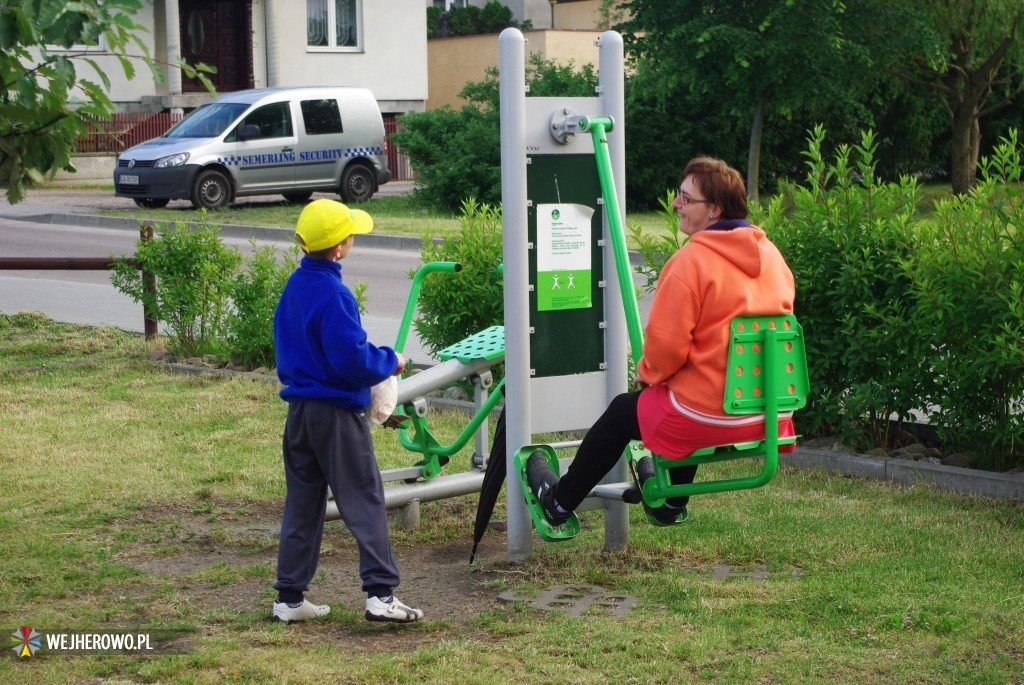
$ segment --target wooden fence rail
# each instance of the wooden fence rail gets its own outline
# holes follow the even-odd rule
[[[156,276],[142,269],[141,262],[134,258],[80,257],[0,257],[0,270],[68,270],[79,271],[86,270],[101,271],[110,270],[120,263],[125,263],[142,271],[143,288],[146,292],[156,296]],[[158,322],[155,315],[144,306],[144,331],[146,340],[155,339],[158,333]],[[153,228],[147,225],[140,228],[141,240],[147,241],[153,238]]]

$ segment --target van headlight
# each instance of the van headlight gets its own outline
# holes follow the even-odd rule
[[[159,159],[154,163],[154,168],[165,168],[176,167],[184,165],[189,158],[190,154],[186,152],[182,153],[179,153]]]

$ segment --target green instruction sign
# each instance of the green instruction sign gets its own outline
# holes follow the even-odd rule
[[[571,309],[584,309],[592,307],[592,239],[591,220],[595,210],[583,204],[540,204],[537,209],[537,311],[551,311]]]

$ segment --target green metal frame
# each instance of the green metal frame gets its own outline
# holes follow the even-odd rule
[[[505,383],[503,378],[453,442],[443,445],[431,432],[426,418],[407,411],[405,406],[396,408],[396,414],[407,418],[398,429],[399,440],[406,450],[420,454],[423,458],[412,465],[421,469],[421,476],[425,481],[437,477],[453,455],[463,449],[501,399],[502,395],[499,391]],[[456,359],[465,362],[475,359],[496,359],[504,355],[504,330],[502,326],[495,326],[477,333],[439,352],[437,356],[443,360]],[[403,351],[424,278],[433,273],[452,273],[461,270],[461,265],[455,262],[431,262],[421,266],[414,276],[399,329],[394,349],[399,352]]]
[[[422,265],[414,275],[399,328],[394,348],[397,352],[402,353],[407,340],[409,331],[423,281],[429,275],[433,273],[452,273],[460,271],[462,267],[459,262],[430,262]]]
[[[406,450],[422,454],[423,458],[415,463],[414,466],[422,467],[422,477],[427,481],[440,474],[441,470],[450,461],[450,456],[460,451],[469,441],[483,422],[494,409],[502,398],[501,389],[506,381],[502,379],[494,388],[479,410],[470,420],[454,441],[448,444],[441,444],[431,432],[426,419],[415,414],[409,417],[409,421],[398,429],[400,442]]]
[[[806,405],[808,390],[808,377],[804,341],[802,328],[792,314],[741,316],[733,319],[730,328],[730,341],[723,409],[729,415],[765,414],[765,436],[764,440],[702,448],[681,460],[652,455],[655,476],[644,483],[641,490],[644,502],[651,507],[661,506],[666,498],[687,496],[761,487],[770,481],[777,471],[779,445],[795,443],[796,437],[780,438],[778,434],[778,413],[798,410]],[[758,473],[752,476],[675,485],[671,484],[670,473],[672,468],[759,457],[764,459]],[[638,443],[632,443],[628,457],[634,462],[650,453]]]

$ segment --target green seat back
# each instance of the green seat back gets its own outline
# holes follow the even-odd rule
[[[769,482],[777,470],[779,438],[778,433],[778,413],[798,410],[806,405],[808,390],[808,374],[802,328],[792,314],[752,315],[736,317],[731,321],[723,410],[733,415],[765,414],[766,435],[763,440],[739,444],[711,446],[696,451],[683,460],[670,459],[653,454],[655,476],[642,485],[643,500],[651,507],[660,506],[668,498],[759,487]],[[672,485],[669,473],[671,468],[753,457],[763,457],[763,464],[758,474],[748,477],[696,482],[682,485]],[[629,456],[635,461],[647,453],[634,447]],[[783,444],[795,442],[795,436],[781,440]]]

